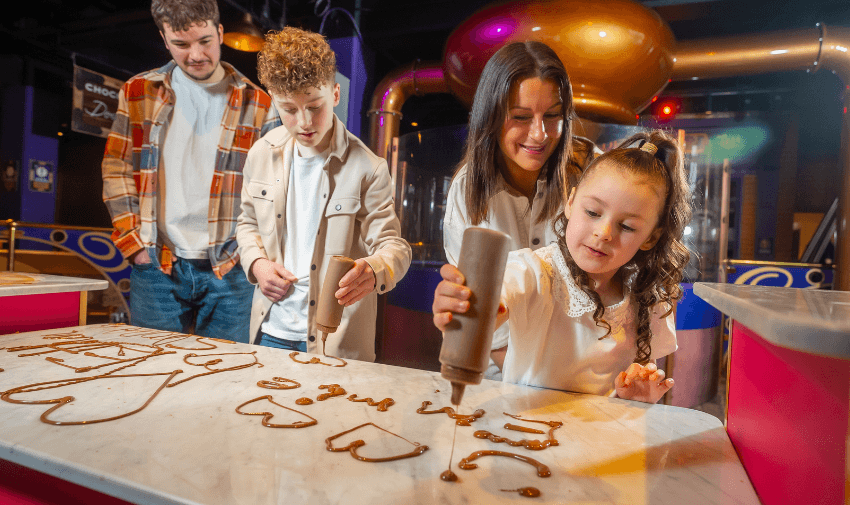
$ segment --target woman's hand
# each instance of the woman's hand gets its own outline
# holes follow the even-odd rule
[[[264,258],[259,258],[252,263],[251,268],[252,273],[257,279],[262,293],[271,301],[276,302],[282,299],[290,289],[290,286],[298,280],[296,276],[290,272],[281,265]]]
[[[432,307],[434,325],[441,331],[444,331],[453,318],[453,313],[464,314],[469,308],[469,299],[471,295],[471,290],[463,285],[465,281],[464,277],[456,267],[445,263],[440,270],[440,274],[443,280],[437,286]]]
[[[373,291],[376,285],[376,276],[371,266],[363,258],[355,260],[353,267],[341,278],[339,285],[340,289],[336,291],[335,296],[341,305],[348,306],[360,300]]]
[[[665,379],[665,371],[657,369],[656,364],[651,362],[644,366],[637,363],[632,363],[627,370],[620,373],[615,380],[615,385],[617,397],[625,399],[640,401],[648,403],[655,403],[675,385],[673,379]]]

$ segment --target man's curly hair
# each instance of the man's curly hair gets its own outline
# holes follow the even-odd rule
[[[160,31],[164,33],[164,23],[168,24],[171,30],[176,32],[188,30],[191,25],[196,24],[203,26],[212,21],[214,27],[218,27],[220,20],[218,6],[215,0],[153,0],[151,6],[151,13],[156,24]]]
[[[292,27],[286,27],[279,31],[271,31],[265,35],[265,45],[258,55],[258,79],[273,95],[290,96],[311,87],[320,88],[324,85],[331,85],[335,82],[336,64],[335,53],[322,35]]]

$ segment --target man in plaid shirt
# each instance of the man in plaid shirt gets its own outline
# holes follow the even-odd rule
[[[119,96],[119,107],[106,146],[102,167],[104,187],[103,196],[115,227],[111,238],[133,267],[130,296],[131,324],[247,342],[253,285],[249,283],[239,263],[235,233],[242,186],[242,171],[248,150],[261,136],[281,123],[268,95],[227,63],[220,61],[223,33],[216,0],[153,0],[151,12],[173,60],[159,69],[137,75],[124,84]]]

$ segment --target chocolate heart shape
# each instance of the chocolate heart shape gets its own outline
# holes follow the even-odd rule
[[[42,422],[55,425],[73,425],[92,424],[120,419],[137,413],[147,407],[150,403],[169,382],[175,376],[182,370],[175,370],[170,372],[147,374],[117,375],[103,375],[71,379],[64,379],[21,386],[3,392],[0,397],[5,402],[20,404],[43,404],[58,403],[44,412],[40,418]],[[81,421],[54,421],[48,418],[50,414],[76,399],[72,396],[43,400],[16,400],[9,397],[16,394],[63,387],[96,380],[117,379],[132,377],[168,376],[165,380],[140,408],[127,413],[107,418]]]
[[[348,451],[355,459],[366,462],[383,462],[403,459],[418,456],[428,450],[428,446],[421,445],[417,442],[412,442],[377,425],[371,422],[368,422],[333,436],[326,439],[327,451],[340,452]],[[343,447],[337,448],[333,446],[332,441],[340,437],[369,425],[371,425],[378,429],[397,437],[415,446],[414,450],[408,453],[392,456],[380,458],[367,458],[357,454],[357,448],[365,446],[366,442],[361,439],[356,440]]]
[[[304,413],[280,404],[274,401],[272,395],[265,395],[245,402],[242,404],[236,407],[235,411],[239,414],[246,415],[263,415],[262,425],[271,428],[303,428],[318,424],[316,418],[314,418]],[[275,405],[290,411],[295,412],[308,418],[312,421],[309,422],[297,421],[291,424],[273,424],[268,421],[274,417],[274,414],[267,412],[245,412],[241,411],[242,407],[264,399]]]

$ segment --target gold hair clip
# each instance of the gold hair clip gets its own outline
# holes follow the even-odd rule
[[[641,145],[640,150],[650,153],[650,154],[654,155],[658,150],[657,146],[649,142],[645,142]]]

